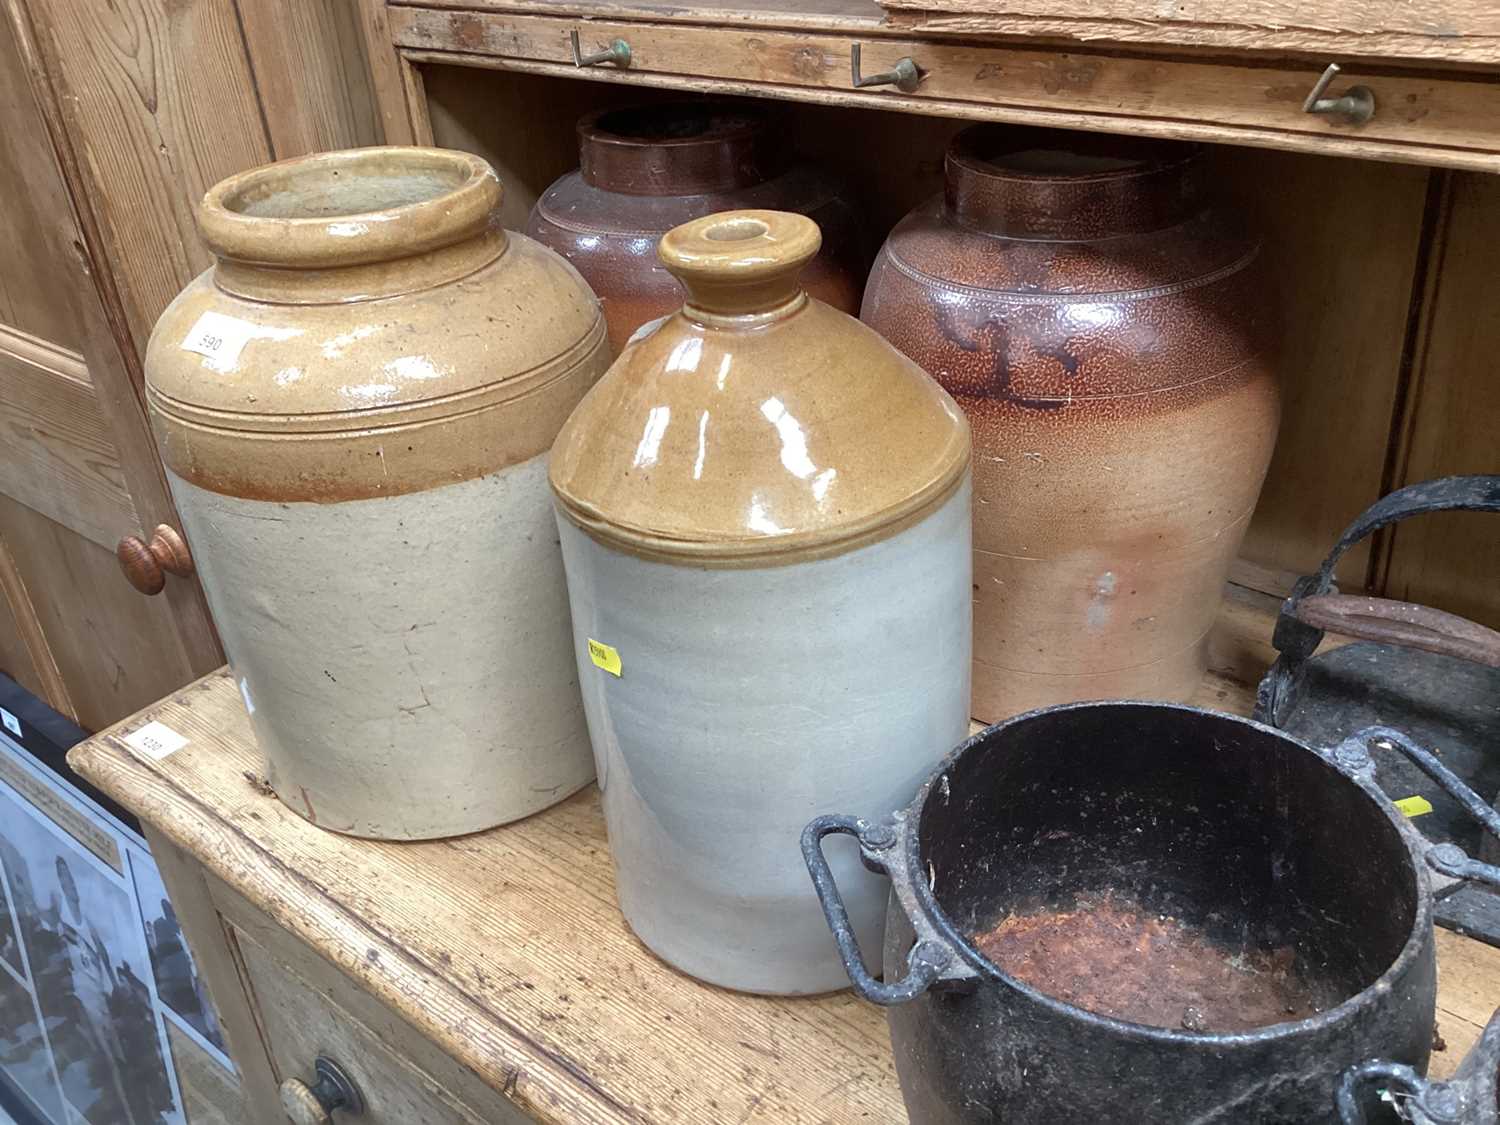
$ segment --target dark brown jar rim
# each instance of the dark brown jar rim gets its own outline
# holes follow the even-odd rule
[[[989,233],[1022,238],[1097,238],[1159,230],[1183,220],[1200,207],[1199,167],[1204,148],[1189,143],[1040,128],[983,124],[964,129],[951,140],[946,156],[945,201],[951,217],[961,225]]]
[[[578,121],[581,173],[586,182],[605,191],[646,196],[699,194],[754,186],[783,171],[788,163],[785,145],[778,143],[768,128],[772,116],[761,107],[717,100],[649,103],[603,109],[586,115]]]

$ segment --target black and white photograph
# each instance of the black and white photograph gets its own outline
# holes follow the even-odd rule
[[[13,972],[17,978],[24,980],[26,976],[21,955],[18,934],[15,928],[4,878],[0,876],[0,958]]]
[[[207,989],[198,973],[160,874],[154,864],[133,849],[127,849],[159,1001],[177,1015],[208,1042],[221,1052],[226,1050],[216,1013]]]
[[[89,1125],[167,1125],[181,1120],[163,1058],[156,1019],[145,974],[149,974],[136,911],[127,892],[96,869],[84,850],[58,831],[50,828],[6,793],[0,792],[0,853],[19,923],[43,1024],[66,1102]]]
[[[20,980],[0,966],[0,1082],[29,1109],[50,1121],[66,1121],[52,1063],[52,1057],[37,1014],[32,995]],[[4,1112],[0,1109],[0,1120],[4,1120]]]

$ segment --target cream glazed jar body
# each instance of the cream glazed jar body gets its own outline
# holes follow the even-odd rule
[[[325,828],[360,836],[416,840],[475,831],[529,815],[585,785],[593,774],[569,636],[567,599],[546,481],[547,450],[561,423],[609,362],[598,303],[571,267],[540,245],[498,227],[499,183],[485,162],[463,153],[401,148],[322,154],[243,173],[208,192],[199,224],[218,261],[177,297],[156,326],[147,356],[147,396],[171,486],[215,618],[278,795],[295,811]]]
[[[660,256],[689,291],[686,307],[638,337],[570,419],[554,447],[552,475],[572,607],[575,645],[624,914],[640,938],[670,964],[712,983],[756,993],[801,994],[828,991],[847,983],[798,850],[806,821],[858,794],[873,808],[895,809],[967,731],[970,637],[969,436],[961,413],[945,392],[866,327],[802,293],[796,273],[818,248],[817,227],[803,216],[753,210],[706,217],[668,232]],[[862,867],[853,848],[831,855],[862,943],[882,936],[888,884]]]

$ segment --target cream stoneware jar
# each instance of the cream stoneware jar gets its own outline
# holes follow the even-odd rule
[[[584,786],[593,774],[569,632],[566,590],[546,479],[547,452],[562,422],[609,362],[599,304],[574,270],[553,253],[497,225],[502,188],[488,164],[470,154],[423,148],[371,148],[289,160],[232,177],[210,190],[199,209],[200,228],[217,262],[179,295],[157,323],[147,353],[147,397],[170,482],[206,593],[278,795],[295,811],[328,830],[387,839],[432,838],[484,829],[540,810]]]
[[[907,801],[925,771],[965,735],[968,723],[970,627],[969,429],[957,405],[936,383],[861,323],[804,294],[797,275],[819,249],[819,228],[803,215],[740,210],[694,220],[663,236],[659,256],[688,291],[685,307],[639,335],[567,421],[554,447],[551,471],[573,614],[575,646],[624,914],[643,942],[676,967],[715,984],[764,994],[818,993],[848,984],[799,855],[799,832],[810,817],[846,806],[892,809]],[[864,949],[879,950],[888,887],[848,849],[831,856]]]

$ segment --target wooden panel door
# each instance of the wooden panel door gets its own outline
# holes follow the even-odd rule
[[[96,285],[97,270],[86,245],[58,159],[43,102],[35,96],[27,25],[16,18],[0,20],[0,242],[0,451],[0,630],[0,668],[87,728],[102,728],[219,664],[221,656],[197,583],[170,577],[165,597],[145,597],[127,583],[114,557],[122,537],[148,535],[155,523],[175,520],[143,412],[124,357],[107,321]]]

